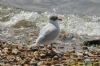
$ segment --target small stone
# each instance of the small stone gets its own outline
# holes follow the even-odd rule
[[[11,66],[11,64],[7,63],[3,66]]]
[[[38,61],[38,66],[44,65],[42,64],[45,62],[41,61],[39,63]]]
[[[53,59],[54,60],[59,60],[59,57],[58,56],[54,56]]]
[[[2,51],[0,49],[0,56],[3,55]]]
[[[65,40],[66,38],[69,34],[64,31],[61,31],[59,35],[59,37],[61,40]]]
[[[52,58],[47,58],[47,61],[52,61]]]
[[[63,66],[69,66],[67,64],[63,64]]]
[[[61,66],[61,64],[56,64],[53,66]]]
[[[36,51],[34,53],[35,60],[39,60],[39,53],[40,52]]]
[[[32,47],[30,48],[33,52],[38,51],[38,48],[36,47]]]
[[[52,58],[57,54],[53,51],[51,50],[47,52],[46,56]]]
[[[16,61],[21,61],[22,59],[20,57],[16,57]]]
[[[8,48],[6,46],[2,51],[3,53],[7,53],[8,52]]]
[[[18,49],[14,48],[13,50],[12,48],[12,53],[15,54],[16,54],[20,51]]]
[[[66,60],[66,57],[63,57],[60,59],[65,60]]]
[[[1,56],[7,56],[9,52],[8,49],[3,49],[1,53]]]
[[[34,66],[38,66],[37,62],[35,62],[30,65]]]
[[[35,58],[32,58],[30,62],[31,65],[35,60]]]
[[[57,56],[61,58],[62,57],[64,56],[64,53],[57,53]]]
[[[24,64],[21,66],[30,66],[28,64]]]
[[[20,45],[18,45],[18,50],[20,50],[24,48]]]
[[[11,55],[9,55],[8,54],[7,59],[9,62],[11,61],[14,61],[15,60],[15,56]]]
[[[44,64],[48,66],[51,66],[52,63],[49,61],[45,61]]]
[[[21,66],[19,64],[15,65],[17,64],[13,65],[14,66]]]
[[[41,59],[45,59],[46,58],[46,54],[42,54],[44,53],[40,54]]]
[[[34,54],[34,56],[39,56],[39,55],[38,51],[35,51]]]

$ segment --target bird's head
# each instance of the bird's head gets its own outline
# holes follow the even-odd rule
[[[56,16],[50,16],[49,20],[54,21],[58,21],[56,20],[62,21],[62,19],[60,17]]]

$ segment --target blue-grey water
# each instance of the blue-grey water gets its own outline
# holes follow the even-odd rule
[[[85,14],[92,15],[100,15],[99,11],[100,13],[100,0],[0,0],[1,5],[2,4],[9,5],[16,7],[21,8],[28,10],[41,12],[50,11],[52,12],[52,9],[55,8],[56,8],[58,13],[65,14],[74,14],[72,13],[77,14],[85,15],[83,14],[87,15]]]

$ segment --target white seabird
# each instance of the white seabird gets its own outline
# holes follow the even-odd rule
[[[58,22],[62,20],[62,19],[57,16],[50,16],[49,19],[49,23],[43,27],[40,31],[38,38],[36,39],[36,43],[31,46],[36,47],[36,46],[39,47],[41,43],[42,44],[45,45],[45,46],[47,50],[47,46],[51,44],[57,37],[60,31],[60,28]]]

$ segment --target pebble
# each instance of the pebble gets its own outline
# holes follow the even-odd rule
[[[38,65],[39,66],[43,65],[43,63],[45,62],[42,61],[38,62],[37,66]]]
[[[18,49],[14,48],[13,50],[12,48],[12,53],[15,54],[16,54],[20,51]]]
[[[22,65],[22,66],[67,66],[67,65],[70,61],[71,60],[71,62],[75,62],[71,57],[78,59],[77,57],[78,57],[77,54],[75,55],[75,53],[73,54],[74,53],[69,51],[69,52],[61,53],[61,54],[57,53],[56,52],[50,49],[48,49],[46,52],[45,50],[42,49],[42,50],[39,51],[35,51],[33,52],[33,51],[27,48],[25,46],[22,45],[6,44],[5,45],[1,44],[0,46],[3,48],[0,48],[0,60],[2,60],[2,62],[6,63],[6,64],[4,64],[2,65],[0,64],[0,66],[21,66]],[[96,53],[98,57],[98,54],[100,54],[100,52],[93,52],[91,54],[95,55]],[[74,55],[77,56],[77,57],[74,57]],[[7,61],[8,63],[6,63]],[[98,53],[98,54],[97,53]],[[98,59],[98,58],[97,58]],[[77,60],[76,60],[77,61]],[[59,64],[58,64],[59,63]]]
[[[27,64],[23,64],[23,66],[30,66]]]
[[[14,61],[16,59],[15,56],[11,55],[9,55],[5,58],[7,58],[8,62]]]
[[[58,56],[54,56],[53,59],[54,60],[59,60],[59,57]]]
[[[41,59],[45,59],[46,58],[46,54],[42,54],[44,53],[40,54]]]
[[[8,52],[8,48],[6,46],[3,50],[2,48],[2,52],[6,54]]]
[[[35,63],[32,63],[32,66],[38,66],[37,62],[33,62]]]

